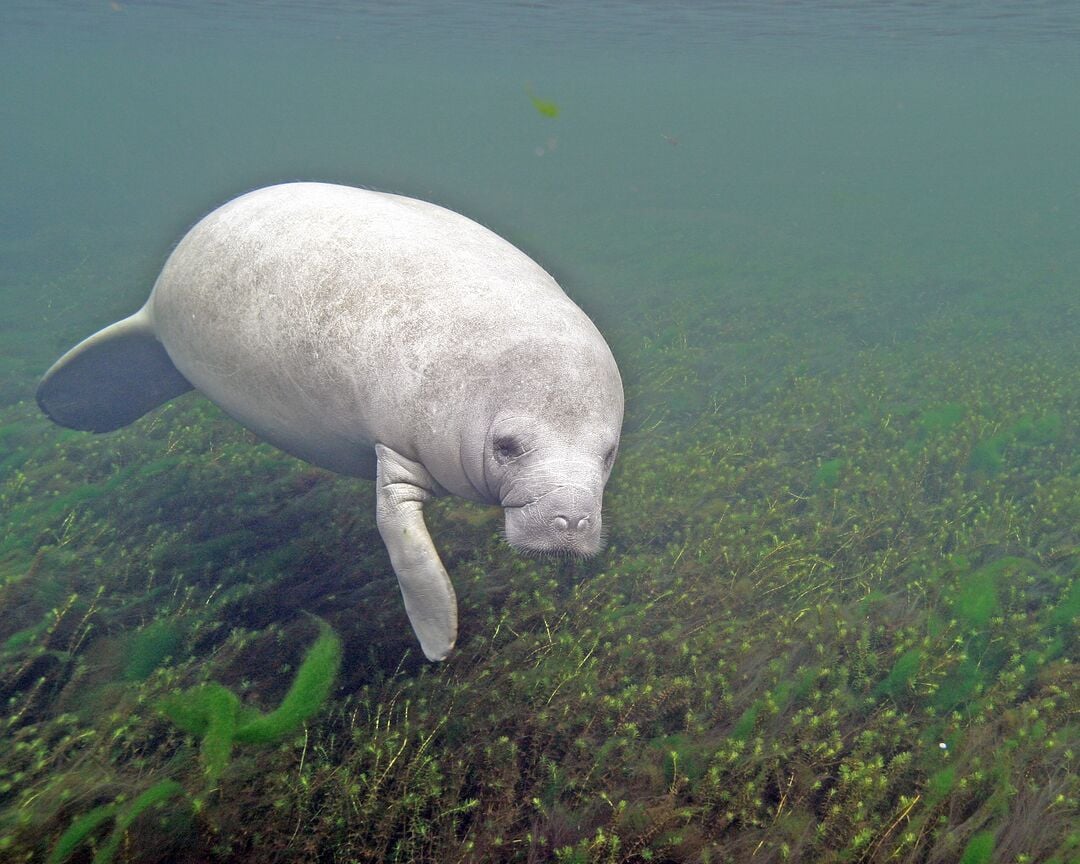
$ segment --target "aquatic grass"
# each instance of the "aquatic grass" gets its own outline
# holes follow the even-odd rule
[[[52,845],[68,826],[73,801],[109,802],[166,771],[193,792],[182,852],[194,860],[316,857],[327,860],[523,860],[523,854],[581,860],[955,860],[972,831],[994,826],[997,858],[1035,847],[1046,860],[1068,860],[1078,734],[1072,715],[1078,477],[1069,473],[1077,430],[1072,362],[1024,363],[944,338],[923,355],[885,344],[853,364],[817,365],[807,353],[816,324],[789,345],[795,320],[837,313],[766,286],[792,306],[710,315],[705,294],[672,330],[659,311],[652,344],[627,337],[629,428],[605,504],[612,540],[603,557],[587,563],[522,560],[504,547],[487,519],[444,499],[431,511],[461,602],[462,642],[447,664],[429,666],[416,653],[370,519],[368,486],[313,472],[249,441],[193,397],[159,420],[109,439],[65,436],[6,477],[26,530],[11,561],[23,569],[41,552],[35,576],[14,580],[0,597],[13,636],[61,611],[57,628],[19,636],[2,658],[7,746],[0,754],[0,854],[25,858]],[[329,617],[348,607],[350,659],[322,700],[322,707],[269,746],[239,742],[239,731],[260,716],[250,706],[297,656],[282,627],[299,604]],[[116,710],[62,712],[85,705],[96,668],[138,625],[159,618],[184,622],[183,648],[145,677],[111,685]],[[1003,470],[975,478],[968,472],[971,442],[1000,432],[986,418],[1042,418],[1053,411],[1061,418],[1056,430],[1018,429],[1001,451]],[[139,474],[46,520],[48,500],[164,454],[180,458],[175,471]],[[762,365],[723,368],[708,342],[729,325]],[[835,488],[813,486],[814,453],[845,458]],[[192,696],[176,722],[149,709],[178,692]],[[919,420],[942,405],[972,405],[955,423]],[[179,683],[204,680],[210,657],[220,680],[188,692]],[[685,385],[675,405],[664,405],[665,376]],[[1036,811],[1047,845],[1027,842]],[[144,825],[126,832],[136,856]],[[928,332],[953,334],[946,322],[927,322]],[[99,822],[84,842],[105,842]]]
[[[0,651],[7,652],[14,652],[35,642],[48,630],[52,622],[50,613],[37,623],[29,626],[12,634],[5,639]]]
[[[163,698],[159,704],[159,709],[182,730],[200,739],[200,756],[206,781],[212,785],[218,780],[230,761],[240,706],[239,698],[224,685],[209,683]]]
[[[952,790],[954,786],[956,773],[955,766],[949,765],[931,775],[928,780],[926,789],[928,800],[932,803],[944,800]]]
[[[737,741],[746,742],[754,730],[759,715],[764,705],[763,701],[758,700],[753,703],[745,709],[733,726],[730,734],[731,738]]]
[[[985,627],[999,607],[997,592],[998,577],[1001,567],[997,563],[980,569],[970,574],[961,577],[959,589],[953,599],[951,605],[953,613],[969,628],[978,630]]]
[[[1070,579],[1068,587],[1061,599],[1053,608],[1050,617],[1051,626],[1062,628],[1072,625],[1077,617],[1080,617],[1080,574],[1076,574]]]
[[[182,643],[184,633],[179,623],[172,619],[161,619],[147,625],[131,638],[127,646],[128,658],[124,665],[123,676],[128,681],[143,681],[168,658],[175,656]]]
[[[836,487],[839,483],[841,470],[844,466],[845,460],[840,458],[834,458],[820,463],[814,475],[814,485],[829,489]]]
[[[171,798],[185,795],[183,787],[174,780],[162,780],[142,793],[125,806],[119,807],[115,814],[115,827],[108,840],[98,850],[94,858],[94,864],[109,864],[118,850],[126,832],[140,815],[147,810],[163,803]]]
[[[947,431],[957,426],[965,417],[967,410],[963,404],[957,403],[948,403],[925,409],[917,421],[921,436]]]
[[[1053,443],[1059,440],[1063,430],[1064,422],[1060,414],[1056,412],[1049,412],[1036,419],[1026,415],[1012,427],[1011,431],[1015,438],[1021,442],[1030,444],[1045,445]]]
[[[972,449],[968,467],[970,471],[981,472],[990,475],[997,474],[1004,466],[1004,449],[1009,441],[1009,437],[1001,434],[977,443]]]
[[[237,726],[234,738],[238,743],[273,744],[292,734],[308,719],[323,707],[336,682],[342,659],[342,642],[325,623],[320,621],[319,636],[307,652],[288,691],[279,706],[273,711],[244,720]]]
[[[95,808],[87,813],[75,819],[70,827],[62,834],[48,859],[48,864],[60,864],[64,861],[91,835],[102,825],[113,819],[118,809],[118,805],[114,803]]]
[[[114,828],[107,840],[96,851],[93,860],[94,864],[110,864],[119,848],[125,834],[134,822],[143,812],[168,800],[185,794],[182,785],[172,780],[161,780],[127,803],[119,801],[98,807],[75,819],[71,826],[62,834],[48,859],[48,864],[61,864],[102,825],[115,820]]]
[[[902,701],[907,698],[912,684],[922,664],[923,654],[922,649],[912,648],[902,654],[895,662],[887,675],[875,688],[876,695],[889,697],[895,701]]]
[[[995,847],[995,831],[979,831],[967,843],[959,860],[959,864],[988,864],[992,859]]]
[[[1001,471],[1005,464],[1005,453],[1010,448],[1022,451],[1028,447],[1049,445],[1059,440],[1063,427],[1062,417],[1055,412],[1049,412],[1036,419],[1030,416],[1023,416],[1015,423],[995,435],[976,443],[972,449],[968,467],[970,471],[983,473],[991,476]]]
[[[318,636],[305,655],[288,691],[277,709],[264,714],[242,706],[239,697],[223,685],[213,682],[165,697],[159,703],[159,710],[184,731],[200,739],[200,756],[206,781],[211,787],[218,781],[230,760],[234,743],[266,744],[275,743],[296,732],[302,724],[322,708],[334,685],[340,668],[342,652],[341,639],[320,619]]]
[[[1007,661],[1007,654],[999,648],[995,649],[989,646],[989,640],[984,638],[975,641],[966,647],[967,657],[946,676],[936,687],[928,703],[940,712],[946,712],[954,710],[965,704],[974,694],[985,691],[992,683]]]

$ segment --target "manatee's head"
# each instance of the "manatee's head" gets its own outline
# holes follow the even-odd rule
[[[618,370],[604,342],[601,350],[582,351],[565,346],[554,352],[551,345],[512,366],[499,388],[501,399],[489,416],[482,458],[483,483],[490,500],[497,500],[505,510],[505,539],[517,550],[534,554],[592,556],[603,548],[602,494],[617,456],[623,412],[623,392]]]

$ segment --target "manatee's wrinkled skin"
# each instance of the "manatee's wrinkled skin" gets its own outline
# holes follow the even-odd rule
[[[620,375],[609,348],[591,321],[534,261],[492,232],[458,214],[415,199],[330,184],[293,183],[256,190],[221,206],[193,227],[171,255],[141,311],[99,332],[68,352],[45,375],[37,393],[40,407],[59,424],[98,432],[117,428],[193,386],[254,432],[288,452],[332,471],[376,479],[378,525],[401,586],[408,614],[427,657],[444,659],[457,639],[456,598],[424,523],[421,505],[431,497],[447,493],[504,507],[507,539],[516,549],[591,556],[602,547],[601,499],[617,450],[624,404]]]

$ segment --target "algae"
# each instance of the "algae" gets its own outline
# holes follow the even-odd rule
[[[129,681],[139,681],[145,679],[169,658],[175,656],[182,643],[184,631],[176,620],[159,620],[148,625],[131,638],[127,647],[128,658],[123,669],[123,677]]]
[[[979,831],[968,841],[960,858],[960,864],[988,864],[992,859],[995,847],[995,831]]]
[[[158,708],[184,731],[201,739],[200,754],[207,783],[214,785],[230,761],[233,743],[271,744],[293,734],[307,720],[322,708],[333,687],[341,664],[342,648],[341,641],[325,622],[319,621],[319,635],[307,652],[286,695],[276,710],[263,714],[243,706],[238,696],[221,684],[209,683],[163,698]]]

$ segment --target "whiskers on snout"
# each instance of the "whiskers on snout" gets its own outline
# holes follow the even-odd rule
[[[600,529],[586,533],[560,532],[545,524],[536,524],[537,520],[529,520],[530,524],[510,530],[504,526],[499,529],[500,537],[517,552],[531,558],[550,558],[583,560],[594,556],[599,553],[606,547],[608,539],[607,527],[601,523]]]

